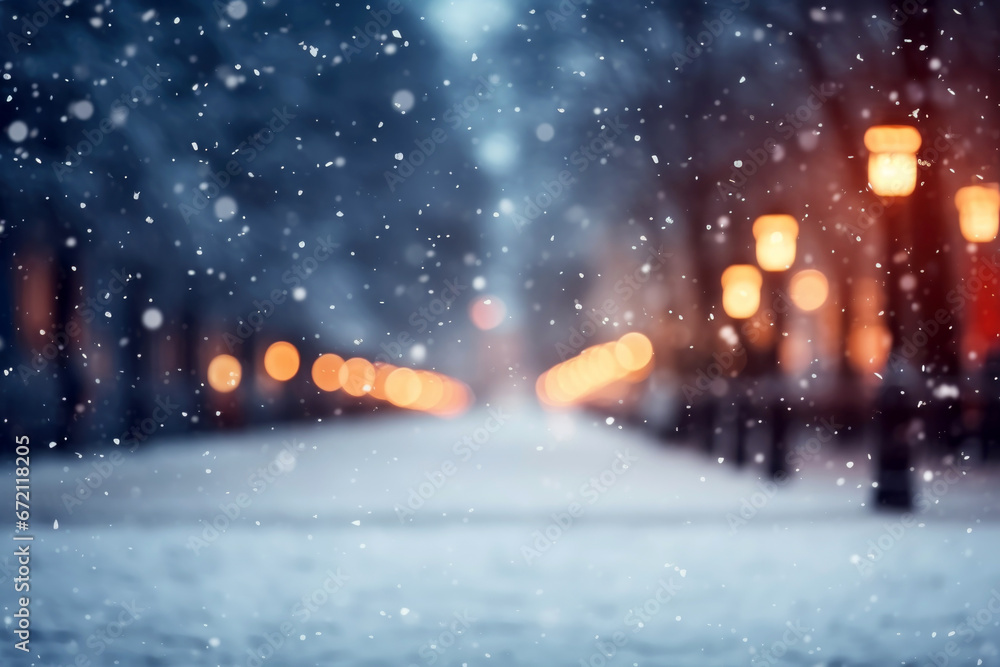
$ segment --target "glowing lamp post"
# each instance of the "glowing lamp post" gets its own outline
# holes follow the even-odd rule
[[[1000,185],[993,184],[969,186],[959,189],[955,197],[955,205],[959,212],[961,233],[968,242],[983,243],[993,241],[997,236],[1000,225]]]
[[[864,135],[865,146],[870,152],[868,171],[868,178],[873,192],[880,196],[902,197],[911,194],[915,189],[917,178],[917,161],[916,154],[921,145],[921,137],[918,131],[911,126],[893,125],[871,127]]]
[[[732,265],[723,272],[721,279],[723,289],[722,302],[723,308],[727,315],[735,319],[745,319],[754,315],[758,310],[760,303],[760,293],[762,285],[762,277],[759,270],[751,265]]]
[[[765,215],[756,219],[753,225],[753,233],[756,240],[756,255],[758,263],[763,270],[772,272],[787,270],[795,260],[798,225],[797,221],[791,215]]]

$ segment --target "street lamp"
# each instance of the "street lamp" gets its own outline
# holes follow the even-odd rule
[[[968,242],[983,243],[993,241],[997,236],[1000,225],[1000,185],[993,183],[982,185],[974,185],[959,189],[955,197],[955,205],[959,212],[961,233]]]
[[[789,269],[795,260],[799,224],[793,216],[785,214],[770,214],[758,217],[754,222],[752,229],[756,242],[756,255],[758,263],[765,273],[766,286],[764,291],[776,305],[781,296],[778,274]],[[771,475],[776,478],[784,472],[784,461],[789,418],[787,408],[788,403],[780,400],[783,390],[778,354],[784,328],[784,309],[775,307],[774,323],[775,339],[769,350],[754,363],[757,373],[769,381],[764,383],[761,391],[769,395],[767,403],[769,407],[772,449],[769,465]],[[738,458],[742,457],[746,439],[745,420],[741,420],[738,436]]]
[[[762,285],[762,277],[760,272],[756,267],[746,264],[729,266],[722,274],[721,281],[723,289],[722,302],[723,308],[727,315],[735,319],[747,319],[756,313],[760,305],[760,293]]]
[[[798,224],[794,217],[789,215],[780,214],[759,216],[753,224],[753,233],[756,240],[756,255],[759,266],[766,271],[781,271],[789,269],[795,259],[798,230]]]
[[[911,507],[910,457],[905,425],[910,415],[900,369],[889,368],[879,397],[880,433],[875,498],[877,505],[907,508]],[[906,125],[884,125],[869,128],[864,135],[865,146],[870,152],[868,174],[869,185],[876,195],[900,199],[914,193],[917,180],[917,152],[921,145],[921,137],[916,128]],[[886,210],[885,231],[884,266],[888,267],[906,246],[906,239],[914,237],[911,216],[895,207]],[[893,352],[901,352],[906,329],[908,304],[897,274],[892,270],[889,291],[889,318]],[[870,331],[854,332],[857,339],[850,342],[858,346],[862,340],[875,349],[882,336],[879,327]]]
[[[907,196],[914,191],[917,179],[917,163],[916,154],[921,145],[921,136],[915,127],[899,125],[874,126],[867,130],[864,136],[865,147],[870,151],[868,177],[872,191],[879,196]]]

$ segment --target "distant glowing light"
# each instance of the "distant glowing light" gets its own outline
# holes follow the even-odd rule
[[[479,329],[484,331],[493,329],[500,325],[506,317],[507,313],[506,307],[502,300],[494,296],[485,296],[473,301],[470,307],[470,318],[475,326]]]
[[[298,372],[300,361],[298,350],[291,343],[280,341],[269,346],[264,357],[264,368],[268,375],[274,379],[283,382],[291,379]]]
[[[653,355],[653,349],[651,341],[643,334],[636,332],[630,332],[621,338],[614,346],[614,356],[621,367],[630,372],[639,371],[649,363]]]
[[[314,384],[323,391],[332,392],[341,388],[341,383],[339,377],[340,368],[344,364],[344,360],[338,355],[334,354],[324,354],[317,359],[313,364],[311,373]]]
[[[234,356],[223,354],[212,359],[207,369],[207,379],[210,386],[216,391],[222,393],[228,393],[237,389],[241,381],[242,368],[240,363]]]
[[[653,346],[647,336],[637,332],[630,332],[618,340],[587,348],[578,355],[551,368],[538,378],[535,385],[536,393],[543,404],[554,407],[570,405],[587,401],[621,382],[634,383],[646,377],[651,367],[653,356]]]
[[[508,136],[500,134],[494,134],[483,140],[479,150],[480,158],[484,164],[499,170],[507,169],[513,165],[518,152],[517,144]]]
[[[338,377],[344,391],[352,396],[359,397],[369,393],[374,385],[376,370],[373,364],[362,358],[352,358],[344,362],[339,371]]]
[[[805,311],[813,311],[819,308],[826,302],[829,292],[828,280],[822,272],[812,269],[807,269],[797,273],[791,278],[789,290],[791,298],[797,307]]]
[[[386,378],[385,389],[387,400],[398,407],[408,407],[414,404],[420,396],[421,390],[421,379],[414,370],[407,368],[397,368]]]
[[[997,236],[1000,225],[1000,185],[994,183],[965,187],[958,190],[955,197],[955,203],[960,215],[960,229],[963,236],[968,242],[985,243],[993,241]]]
[[[790,268],[795,259],[796,251],[796,244],[799,228],[797,221],[790,215],[763,215],[756,219],[752,229],[756,242],[756,257],[761,268],[767,271],[782,271]]]
[[[745,319],[755,315],[760,305],[760,292],[763,280],[759,270],[751,265],[732,265],[723,272],[721,279],[723,290],[722,303],[725,313],[735,319]]]
[[[864,136],[865,147],[870,151],[868,174],[869,182],[874,193],[881,196],[906,196],[914,191],[917,181],[917,161],[916,154],[920,147],[922,140],[918,130],[913,126],[877,126],[868,129]]]

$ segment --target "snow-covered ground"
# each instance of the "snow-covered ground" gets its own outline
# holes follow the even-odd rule
[[[848,665],[1000,664],[1000,530],[997,476],[979,469],[959,479],[937,464],[938,476],[920,481],[923,497],[912,522],[871,511],[869,462],[863,452],[835,451],[832,441],[807,463],[801,478],[776,490],[761,484],[753,470],[739,472],[691,450],[665,446],[636,431],[591,415],[550,415],[513,400],[446,422],[412,415],[338,421],[317,426],[164,441],[111,459],[36,460],[33,467],[32,652],[14,651],[12,634],[0,647],[3,664],[66,665],[730,665],[747,664]],[[10,631],[14,608],[9,573],[3,585],[4,623]],[[94,491],[81,492],[87,474]]]

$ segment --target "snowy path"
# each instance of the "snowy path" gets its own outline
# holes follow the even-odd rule
[[[510,404],[491,414],[484,408],[453,422],[402,416],[156,444],[144,451],[124,452],[107,479],[94,471],[93,460],[36,462],[33,472],[35,542],[32,577],[32,661],[5,641],[0,650],[5,665],[257,665],[247,649],[263,650],[265,665],[730,665],[745,664],[852,665],[933,664],[928,654],[955,642],[953,664],[1000,665],[1000,614],[989,610],[993,588],[1000,591],[1000,520],[997,478],[980,473],[926,490],[941,502],[916,516],[920,526],[885,528],[899,517],[873,515],[867,508],[870,475],[864,457],[824,451],[799,480],[766,500],[754,476],[584,415],[548,417],[532,406]],[[69,512],[65,501],[88,472],[97,489]],[[869,540],[889,547],[863,572],[853,561],[869,552]],[[398,519],[411,491],[429,496],[424,505]],[[283,440],[304,444],[293,455],[281,454]],[[745,499],[746,524],[730,528]],[[537,539],[536,531],[558,536],[551,546]],[[8,629],[12,608],[10,594],[3,597]],[[634,460],[626,469],[615,454]],[[961,626],[979,611],[980,621]]]

